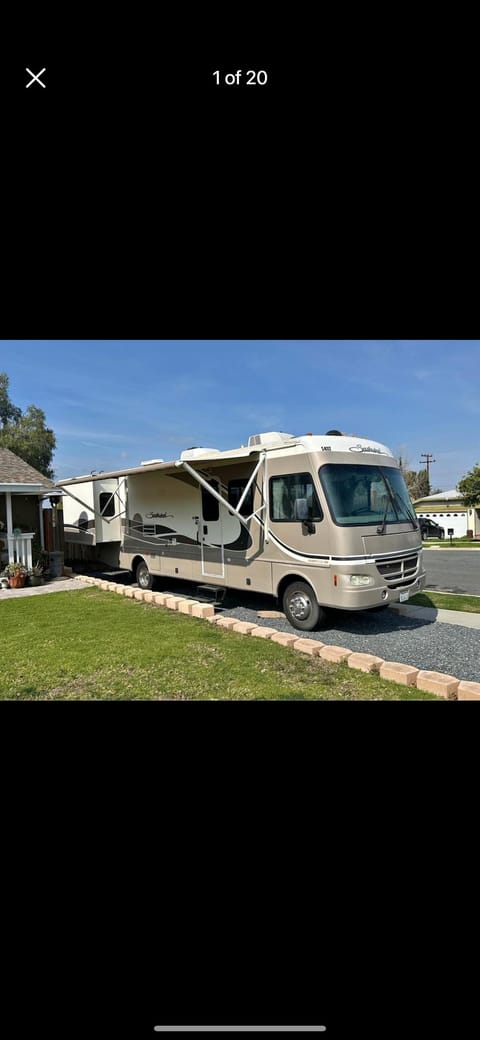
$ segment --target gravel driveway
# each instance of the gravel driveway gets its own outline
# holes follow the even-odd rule
[[[480,639],[478,630],[416,618],[407,618],[388,609],[378,612],[357,612],[331,611],[326,628],[306,634],[326,644],[345,646],[355,652],[364,652],[378,655],[384,659],[411,665],[422,669],[444,672],[465,680],[480,681]],[[285,618],[263,619],[258,617],[257,610],[272,609],[272,602],[263,606],[247,604],[243,601],[242,606],[232,606],[226,597],[223,614],[301,636],[298,630],[292,628]]]

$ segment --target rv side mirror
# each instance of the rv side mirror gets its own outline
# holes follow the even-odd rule
[[[295,499],[294,510],[294,517],[296,520],[307,521],[309,518],[309,513],[307,499],[305,498]]]

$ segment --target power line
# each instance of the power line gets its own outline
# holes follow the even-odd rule
[[[436,462],[432,454],[428,453],[422,453],[421,458],[419,462],[420,465],[426,465],[427,479],[428,484],[430,489],[430,465]],[[422,462],[422,458],[426,460],[425,462]]]

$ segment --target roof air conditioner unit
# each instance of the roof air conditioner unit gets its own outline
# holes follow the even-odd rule
[[[214,458],[222,453],[217,449],[198,447],[193,447],[182,452],[180,457],[181,461],[185,461],[199,459],[207,459]]]
[[[253,447],[265,445],[278,444],[284,443],[293,439],[294,439],[292,434],[281,432],[268,432],[250,436],[248,443],[248,447]]]

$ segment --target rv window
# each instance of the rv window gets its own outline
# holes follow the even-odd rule
[[[236,508],[246,487],[248,482],[247,478],[230,481],[228,485],[228,500],[229,504]],[[247,517],[253,513],[253,485],[249,491],[242,505],[240,512],[242,516]]]
[[[99,499],[100,511],[102,516],[109,517],[113,517],[115,513],[115,505],[114,498],[111,493],[105,492],[100,494]]]
[[[202,487],[202,510],[203,520],[206,522],[214,522],[219,520],[219,501],[216,499]],[[215,479],[207,482],[219,494],[219,483]]]
[[[308,520],[313,521],[320,521],[324,518],[313,483],[311,475],[307,473],[302,473],[270,478],[270,520],[276,522],[300,522],[305,519],[304,512],[304,506],[300,507],[296,504],[300,500],[306,501]]]

